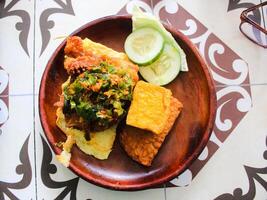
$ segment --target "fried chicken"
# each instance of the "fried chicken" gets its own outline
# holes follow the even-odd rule
[[[126,69],[135,82],[139,80],[137,72],[138,72],[138,66],[132,63],[128,58],[125,53],[120,53],[113,50],[101,44],[93,42],[87,38],[83,40],[77,36],[73,36],[68,38],[64,51],[65,54],[64,67],[69,75],[74,75],[82,73],[84,71],[89,70],[93,67],[98,65],[102,62],[106,62],[117,67],[121,68]]]

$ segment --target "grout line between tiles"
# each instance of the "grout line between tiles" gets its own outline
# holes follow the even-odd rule
[[[37,96],[40,94],[38,93],[39,94],[35,94],[27,93],[29,94],[26,93],[24,94],[9,94],[8,96],[14,97],[17,96]]]
[[[167,191],[166,186],[166,184],[164,184],[164,199],[167,200],[167,196],[166,191],[167,193],[166,189]]]
[[[152,9],[152,11],[154,6],[153,5],[153,0],[150,0],[150,6]]]
[[[223,85],[215,85],[215,88],[220,88],[232,86],[239,86],[243,87],[254,86],[267,86],[267,83],[252,83],[248,84],[237,84]]]
[[[35,177],[35,199],[38,200],[37,187],[37,172],[36,149],[36,136],[35,125],[36,127],[35,120],[35,94],[33,94],[33,124],[34,142],[34,159]],[[35,51],[36,43],[35,45],[36,39],[35,41],[36,33],[36,0],[34,0],[34,15],[33,26],[34,30],[33,35],[33,92],[35,92]]]
[[[33,96],[37,96],[40,94],[36,94],[27,93],[23,94],[14,94],[4,95],[0,95],[0,97],[18,97],[29,96],[29,97]]]

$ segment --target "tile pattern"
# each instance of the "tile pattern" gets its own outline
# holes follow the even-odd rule
[[[8,96],[9,94],[9,76],[8,74],[3,67],[0,66],[0,96]]]
[[[175,1],[171,0],[153,0],[113,1],[95,0],[91,1],[51,0],[46,1],[40,0],[5,0],[0,2],[0,26],[6,29],[0,29],[0,49],[6,49],[0,53],[0,156],[5,162],[1,163],[0,178],[0,199],[114,199],[176,199],[177,195],[181,197],[188,190],[184,186],[193,187],[199,179],[205,171],[214,160],[208,161],[216,151],[220,152],[228,141],[227,138],[240,126],[240,122],[251,108],[252,103],[249,73],[251,69],[237,54],[207,28],[196,18]],[[69,170],[63,167],[55,161],[55,157],[45,139],[40,123],[38,113],[38,100],[37,95],[42,74],[48,59],[63,38],[77,28],[89,21],[105,15],[116,14],[126,3],[128,4],[119,13],[130,12],[133,4],[137,4],[147,11],[153,13],[166,23],[171,24],[190,38],[195,43],[210,66],[210,70],[214,78],[217,91],[218,106],[215,127],[209,143],[195,163],[181,175],[167,184],[168,189],[163,188],[131,193],[112,191],[95,186],[80,179]],[[247,191],[237,184],[237,189],[224,191],[212,197],[219,199],[253,199],[255,195],[255,186],[260,197],[264,196],[263,192],[258,192],[259,184],[266,190],[266,180],[260,176],[267,173],[265,167],[249,164],[244,167],[249,187]],[[255,1],[238,1],[228,0],[228,12],[255,4]],[[208,199],[198,189],[199,199]],[[16,59],[10,59],[11,54],[17,55]],[[266,161],[266,150],[262,156]],[[6,148],[6,144],[10,144],[11,148]],[[258,20],[256,12],[254,20]],[[15,137],[17,145],[13,145]]]
[[[32,180],[32,168],[30,163],[28,150],[29,146],[29,139],[30,135],[29,135],[21,148],[19,155],[20,160],[20,164],[17,165],[16,170],[16,174],[18,175],[22,175],[22,179],[17,182],[8,182],[0,181],[0,199],[4,199],[4,194],[10,198],[11,199],[18,199],[18,197],[10,190],[14,189],[17,190],[21,190],[29,186]]]
[[[50,29],[51,29],[55,26],[55,22],[51,20],[48,20],[48,18],[54,14],[65,14],[72,15],[74,16],[75,14],[73,9],[71,0],[67,0],[65,4],[62,0],[56,0],[56,6],[60,6],[60,8],[56,7],[51,7],[44,9],[40,15],[39,24],[42,40],[42,45],[40,55],[40,57],[46,48],[51,38],[51,36]]]
[[[74,178],[70,180],[60,181],[55,181],[50,175],[56,173],[56,169],[57,169],[56,165],[52,164],[52,153],[47,143],[43,137],[44,136],[41,136],[43,148],[43,154],[41,166],[41,178],[44,185],[49,188],[54,189],[59,189],[63,188],[63,191],[59,193],[59,195],[54,199],[64,199],[68,194],[70,195],[70,199],[74,199],[76,198],[77,188],[79,180],[79,177]]]
[[[32,90],[33,86],[32,82],[33,72],[32,64],[33,60],[32,52],[33,50],[33,25],[34,12],[33,1],[23,1],[14,0],[10,1],[0,1],[0,33],[1,37],[0,42],[0,47],[1,51],[0,56],[0,65],[5,71],[9,76],[9,95],[28,94],[32,94]],[[23,70],[23,76],[17,72]],[[22,83],[24,84],[17,84]],[[2,76],[2,70],[1,73]]]
[[[7,72],[0,66],[0,127],[7,121],[8,117],[8,113],[9,99],[8,94],[9,96],[9,76]],[[1,136],[1,131],[0,134]]]
[[[35,198],[35,187],[34,146],[33,121],[33,117],[32,96],[7,96],[0,99],[5,99],[9,98],[8,117],[7,121],[1,126],[0,143],[0,157],[4,159],[1,163],[0,178],[0,199],[3,199],[3,195],[9,197],[8,199],[21,199],[25,198],[28,199]]]
[[[248,199],[254,199],[256,195],[256,185],[255,187],[256,182],[259,183],[267,192],[267,181],[262,178],[261,175],[267,174],[267,167],[258,168],[244,165],[249,184],[249,188],[246,194],[241,188],[238,188],[234,189],[233,194],[227,193],[221,195],[215,198],[215,200],[229,200]],[[267,136],[265,140],[266,149],[263,153],[263,157],[266,161],[267,159]]]
[[[18,32],[19,30],[19,41],[21,46],[26,54],[29,56],[28,42],[28,38],[30,29],[31,21],[30,14],[26,11],[28,10],[17,9],[17,10],[12,8],[20,1],[16,0],[12,0],[11,2],[7,3],[6,0],[4,0],[0,2],[0,19],[3,18],[12,16],[16,16],[20,18],[21,19],[21,23],[20,21],[15,24],[15,27]]]
[[[0,157],[5,159],[1,160],[0,181],[0,199],[35,199],[36,195],[35,188],[34,145],[33,122],[32,90],[33,86],[33,68],[32,64],[33,60],[32,52],[33,48],[33,22],[34,10],[33,1],[4,0],[0,2],[0,47],[1,51],[0,56],[0,141]]]

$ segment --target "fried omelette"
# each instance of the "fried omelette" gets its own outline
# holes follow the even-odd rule
[[[180,113],[183,107],[182,103],[175,98],[170,96],[170,112],[168,112],[167,120],[162,130],[159,134],[156,134],[146,130],[133,127],[127,125],[123,130],[120,136],[120,142],[126,152],[132,159],[145,166],[150,166],[154,158],[157,154],[165,138],[168,134],[172,127],[176,119]],[[143,109],[147,109],[144,106]]]

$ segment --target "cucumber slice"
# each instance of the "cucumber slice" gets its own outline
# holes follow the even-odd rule
[[[148,13],[143,12],[139,7],[135,6],[134,5],[132,12],[133,17],[132,15],[133,31],[134,31],[143,27],[150,27],[155,29],[156,30],[163,36],[164,40],[174,46],[180,54],[181,60],[181,71],[188,71],[188,67],[186,59],[186,56],[184,52],[173,37],[164,27],[156,17]]]
[[[175,79],[175,78],[178,74],[180,70],[181,64],[181,57],[179,51],[171,45],[167,43],[164,46],[163,50],[159,57],[156,61],[149,65],[144,67],[140,67],[139,70],[140,73],[145,80],[151,83],[158,85],[165,85]]]
[[[145,65],[150,63],[154,61],[158,56],[161,52],[163,48],[164,40],[160,33],[154,29],[152,28],[140,28],[131,33],[127,38],[124,45],[125,51],[129,58],[134,62],[140,65]]]

